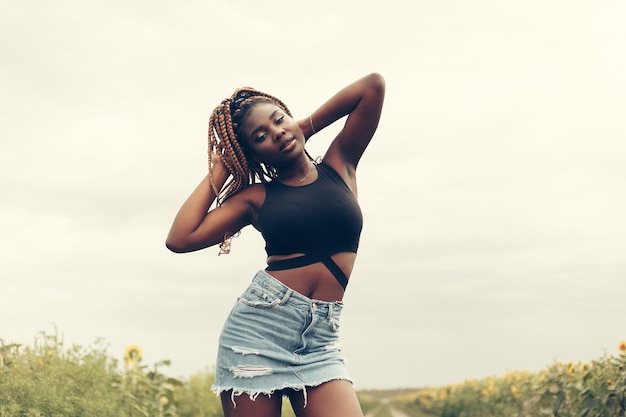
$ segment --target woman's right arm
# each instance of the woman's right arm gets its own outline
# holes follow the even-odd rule
[[[251,222],[251,215],[252,211],[250,203],[245,197],[245,193],[241,192],[230,197],[221,206],[209,211],[211,206],[217,197],[211,184],[209,175],[207,175],[190,195],[179,210],[174,220],[166,240],[166,247],[172,251],[178,253],[189,252],[209,247],[222,242],[227,235],[232,235]],[[213,182],[216,188],[220,190],[230,175],[219,157],[215,155],[213,159],[212,170]]]

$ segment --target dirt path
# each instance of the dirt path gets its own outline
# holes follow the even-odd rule
[[[373,417],[377,414],[378,414],[381,409],[386,408],[388,409],[391,416],[394,417],[412,417],[400,410],[388,404],[388,400],[383,400],[383,401],[382,405],[370,413],[367,414],[363,417]]]
[[[392,417],[411,417],[405,413],[404,412],[393,407],[390,407],[389,410]]]

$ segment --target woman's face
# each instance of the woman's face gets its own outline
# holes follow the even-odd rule
[[[304,150],[304,136],[296,121],[279,107],[272,103],[261,102],[252,107],[241,130],[242,137],[246,142],[247,147],[252,151],[252,155],[256,160],[270,165],[278,169],[301,155]]]

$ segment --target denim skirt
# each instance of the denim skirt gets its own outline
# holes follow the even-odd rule
[[[347,380],[351,382],[345,366],[339,341],[339,322],[342,306],[341,302],[328,302],[311,299],[289,288],[261,269],[255,276],[250,285],[238,299],[231,311],[220,335],[215,378],[212,390],[218,395],[225,391],[231,391],[231,398],[234,404],[237,396],[247,394],[253,401],[259,394],[272,395],[275,391],[288,390],[303,391],[306,403],[306,388],[316,386],[331,380]]]

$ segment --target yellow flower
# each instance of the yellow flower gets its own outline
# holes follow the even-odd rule
[[[481,391],[481,395],[485,398],[487,398],[494,394],[495,388],[495,384],[493,379],[489,378],[488,381],[488,387],[484,389]]]
[[[622,341],[619,345],[619,350],[622,352],[626,352],[626,340]]]
[[[159,399],[160,404],[163,405],[167,405],[169,401],[167,397],[165,396],[161,396]]]
[[[143,356],[143,352],[141,348],[137,345],[131,345],[126,348],[124,355],[125,365],[127,369],[131,365],[135,365],[141,361]]]
[[[575,365],[573,363],[569,363],[568,366],[568,372],[572,377],[575,374],[576,370]]]
[[[518,400],[520,395],[518,389],[517,390],[516,386],[512,386],[511,389],[512,394],[516,401],[517,400]]]

